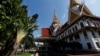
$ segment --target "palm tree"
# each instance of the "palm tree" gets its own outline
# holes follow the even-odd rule
[[[38,14],[33,15],[32,17],[28,17],[27,14],[27,6],[21,5],[22,0],[2,0],[0,4],[1,5],[0,10],[0,16],[1,14],[0,21],[0,35],[1,33],[0,38],[0,43],[1,41],[4,45],[4,48],[1,53],[0,55],[3,56],[13,56],[17,49],[20,43],[24,37],[32,35],[32,32],[37,29],[37,24],[36,23],[37,21],[36,20],[38,16]]]

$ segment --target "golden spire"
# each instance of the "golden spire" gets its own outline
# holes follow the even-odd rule
[[[75,5],[80,5],[80,3],[79,3],[75,0],[70,0],[70,8],[71,8]]]
[[[55,23],[59,24],[60,23],[57,17],[56,11],[54,9],[54,13],[53,22],[51,23],[55,24]]]

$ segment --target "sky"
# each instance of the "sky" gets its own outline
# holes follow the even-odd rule
[[[39,16],[37,20],[38,26],[39,24],[38,30],[37,30],[34,32],[33,33],[35,37],[37,37],[41,35],[41,28],[48,28],[52,22],[54,13],[54,9],[56,12],[57,16],[61,23],[61,24],[65,24],[63,23],[67,22],[68,18],[68,9],[70,0],[23,0],[23,3],[21,3],[28,6],[28,16],[31,16],[37,13]],[[100,0],[84,0],[86,1],[82,0],[76,0],[79,2],[84,1],[85,3],[85,4],[95,16],[99,16],[100,18]]]

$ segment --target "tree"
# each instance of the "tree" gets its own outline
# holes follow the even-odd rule
[[[28,17],[27,14],[27,6],[21,5],[22,0],[1,0],[0,7],[0,16],[1,14],[0,21],[0,42],[4,44],[4,48],[1,53],[0,55],[3,56],[13,56],[17,49],[20,43],[25,36],[30,36],[28,35],[32,34],[33,31],[37,29],[36,18],[37,20],[38,14],[33,15],[32,17]]]
[[[37,26],[38,28],[37,24],[32,24],[37,22],[36,19],[38,16],[37,14],[36,14],[31,17],[33,18],[29,18],[30,20],[30,26],[28,28],[28,32],[27,36],[23,39],[22,44],[25,44],[25,48],[27,49],[31,47],[34,47],[35,45],[33,41],[34,41],[33,37],[34,39],[33,32],[33,31],[37,30]]]
[[[22,41],[21,44],[24,44],[24,48],[27,49],[29,49],[35,47],[34,40],[34,38],[30,36],[29,37],[25,37]]]

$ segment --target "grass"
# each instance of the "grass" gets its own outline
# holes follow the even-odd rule
[[[31,53],[21,53],[16,55],[14,56],[31,56]]]

